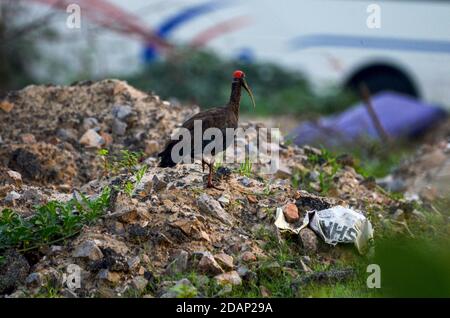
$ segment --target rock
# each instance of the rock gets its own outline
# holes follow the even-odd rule
[[[61,295],[65,298],[78,298],[78,295],[73,291],[68,288],[64,288],[61,292]]]
[[[236,285],[240,285],[242,284],[242,280],[237,271],[233,271],[221,274],[220,274],[214,277],[214,278],[219,284],[223,285],[227,284]]]
[[[109,134],[105,132],[100,132],[100,136],[102,137],[104,141],[104,145],[107,146],[112,144],[114,140],[112,136]]]
[[[317,236],[312,230],[308,228],[305,228],[300,231],[299,235],[299,239],[302,246],[306,254],[313,254],[317,253],[318,249],[319,241]]]
[[[29,272],[30,266],[28,262],[23,255],[14,250],[9,250],[3,254],[4,258],[0,264],[0,294],[8,294],[14,291],[16,287],[25,282]]]
[[[130,106],[124,105],[114,105],[112,109],[112,113],[114,117],[120,120],[123,120],[130,116],[132,113],[132,109]]]
[[[18,290],[13,293],[7,296],[4,297],[7,298],[27,298],[27,293],[26,295],[25,291],[21,290]]]
[[[21,195],[15,191],[12,191],[8,193],[4,200],[6,204],[7,203],[13,203],[21,198]]]
[[[223,206],[225,206],[229,204],[230,203],[230,199],[228,195],[224,194],[218,199],[218,202]]]
[[[143,292],[147,286],[148,282],[148,281],[145,277],[141,276],[137,276],[132,279],[131,284],[132,288],[138,291],[139,292]]]
[[[287,222],[292,223],[294,223],[298,221],[299,219],[299,214],[297,206],[293,203],[288,203],[283,209],[284,216]]]
[[[204,252],[203,255],[198,264],[198,268],[200,272],[206,273],[214,275],[220,274],[224,272],[220,265],[217,262],[213,256],[210,252]]]
[[[40,273],[36,272],[29,274],[25,281],[26,286],[29,288],[38,288],[42,286],[43,281],[42,276]]]
[[[303,259],[300,259],[300,265],[302,269],[302,271],[306,273],[310,273],[313,272],[311,268],[307,265]]]
[[[237,270],[237,271],[239,275],[243,280],[248,281],[256,280],[257,276],[255,272],[251,271],[247,266],[239,266]]]
[[[181,273],[182,273],[187,270],[188,264],[188,259],[189,255],[187,251],[182,250],[167,267],[166,270],[166,274],[169,275],[175,275]]]
[[[7,113],[11,112],[14,107],[14,104],[11,103],[7,101],[2,101],[0,104],[0,109]]]
[[[34,135],[33,134],[25,133],[20,136],[23,143],[26,144],[32,144],[36,143],[36,140]]]
[[[103,254],[99,247],[98,247],[94,241],[89,240],[83,242],[78,246],[76,248],[72,255],[73,257],[80,258],[87,258],[91,260],[95,261],[99,260],[103,258]]]
[[[86,131],[92,129],[96,131],[99,131],[99,123],[97,119],[93,117],[86,117],[88,118],[84,118],[83,121],[82,125],[83,131]]]
[[[231,220],[231,216],[223,209],[219,202],[207,194],[205,193],[201,195],[197,201],[198,206],[201,212],[211,215],[226,224],[230,225],[232,224]]]
[[[133,271],[139,268],[140,262],[140,258],[141,257],[138,256],[130,258],[127,262],[128,269],[129,271]]]
[[[10,179],[16,183],[21,183],[22,181],[22,177],[20,173],[12,170],[8,170],[7,173]]]
[[[280,164],[275,174],[275,177],[279,179],[290,179],[292,175],[291,169],[289,168],[285,165],[280,163]]]
[[[271,297],[271,293],[268,288],[262,285],[261,285],[259,289],[260,289],[260,291],[261,297],[266,298],[267,298]]]
[[[119,273],[110,271],[107,269],[101,269],[98,274],[98,278],[101,280],[106,282],[109,283],[114,286],[118,284],[119,283],[121,279],[121,275]]]
[[[152,140],[145,142],[145,154],[149,155],[153,155],[160,151],[160,145],[157,141],[153,140]]]
[[[245,251],[247,252],[244,252],[241,256],[242,261],[249,263],[247,262],[253,262],[257,260],[257,259],[255,254],[249,251]]]
[[[152,184],[154,191],[158,192],[166,188],[167,187],[167,183],[162,177],[155,174],[152,179]]]
[[[118,136],[122,136],[126,134],[127,127],[128,125],[118,119],[114,119],[112,125],[112,133]]]
[[[21,173],[22,176],[29,179],[36,180],[44,174],[39,158],[33,153],[23,148],[18,148],[11,154],[8,166],[12,169]]]
[[[73,142],[77,141],[78,137],[77,136],[77,131],[74,129],[69,129],[59,128],[56,133],[56,136],[62,140],[64,141]]]
[[[252,181],[248,178],[246,177],[244,177],[240,179],[240,183],[244,186],[246,187],[250,187],[252,185]]]
[[[97,148],[101,147],[104,143],[104,141],[102,137],[94,130],[92,129],[88,129],[83,135],[80,139],[79,142],[80,144],[85,146],[89,148]]]
[[[217,262],[223,269],[227,270],[231,270],[234,268],[233,261],[233,257],[225,253],[220,253],[215,255],[214,256],[214,257]]]

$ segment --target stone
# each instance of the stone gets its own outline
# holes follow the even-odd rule
[[[40,273],[35,272],[28,275],[28,276],[25,281],[26,286],[29,288],[38,288],[42,286],[43,281],[42,276]]]
[[[78,139],[77,135],[77,131],[75,129],[71,129],[59,128],[56,133],[56,136],[60,139],[64,141],[73,142],[77,140]]]
[[[14,107],[14,104],[11,103],[7,101],[2,101],[0,104],[0,109],[7,113],[11,112]]]
[[[78,298],[78,295],[72,290],[68,288],[64,288],[61,292],[61,295],[65,298]]]
[[[271,293],[268,288],[262,285],[259,288],[261,296],[261,297],[266,298],[267,298],[271,297]]]
[[[140,262],[140,257],[138,256],[136,256],[129,259],[128,259],[127,263],[128,269],[129,271],[133,271],[139,268]]]
[[[222,285],[228,284],[235,285],[240,285],[242,284],[242,280],[237,271],[232,271],[226,273],[220,274],[214,277],[214,278],[217,282],[218,283]]]
[[[95,261],[99,260],[103,258],[103,254],[99,247],[98,247],[94,241],[89,240],[83,242],[79,245],[76,248],[72,255],[73,257],[80,258],[87,258],[91,260]]]
[[[30,267],[29,263],[23,255],[14,250],[9,250],[3,254],[3,258],[0,264],[0,294],[11,293],[17,287],[21,284],[25,282],[26,278],[27,278]]]
[[[317,253],[318,249],[319,241],[317,235],[312,230],[308,228],[305,228],[300,231],[299,235],[299,239],[302,246],[306,254],[313,254]]]
[[[8,193],[4,200],[6,204],[7,203],[13,203],[21,198],[21,195],[15,191],[12,191]]]
[[[85,146],[89,148],[97,148],[101,147],[104,143],[104,141],[102,137],[94,130],[92,129],[88,129],[83,135],[80,139],[79,142],[80,144]]]
[[[223,206],[225,206],[229,204],[230,203],[230,199],[228,195],[224,194],[218,199],[218,202]]]
[[[152,184],[154,191],[158,192],[166,188],[167,187],[167,183],[162,177],[155,174],[152,179]]]
[[[25,133],[20,136],[23,143],[26,144],[35,144],[36,142],[35,136],[33,134]]]
[[[145,142],[145,154],[149,155],[153,155],[160,151],[160,145],[157,141],[153,140],[152,140]]]
[[[188,265],[188,261],[189,255],[187,251],[181,250],[171,263],[167,266],[166,270],[166,274],[171,275],[182,273],[187,269]]]
[[[292,223],[294,223],[298,221],[299,219],[299,214],[297,206],[293,203],[288,203],[283,209],[284,216],[287,222]]]
[[[120,274],[116,272],[110,271],[107,269],[101,269],[98,274],[98,278],[103,281],[105,281],[113,285],[115,285],[119,283],[121,278],[121,276]]]
[[[222,207],[219,202],[207,194],[205,193],[201,195],[197,201],[198,206],[201,212],[208,214],[218,219],[222,222],[228,225],[232,225],[231,218],[231,217]]]
[[[130,116],[132,113],[132,109],[130,106],[124,105],[114,105],[112,109],[112,113],[114,117],[120,120],[123,120]]]
[[[138,291],[139,292],[143,292],[145,289],[148,283],[148,281],[145,277],[141,276],[137,276],[132,279],[131,284],[132,288]]]
[[[279,179],[290,179],[292,175],[291,169],[283,164],[280,163],[280,164],[275,174],[275,177]]]
[[[257,276],[255,272],[251,271],[247,266],[239,266],[237,269],[237,271],[239,275],[243,280],[248,281],[256,280]]]
[[[252,184],[251,180],[248,178],[246,177],[244,177],[240,179],[240,183],[244,186],[246,187],[250,187]]]
[[[255,254],[249,251],[245,251],[247,252],[244,252],[241,256],[242,261],[249,263],[247,262],[253,262],[257,260],[257,259]]]
[[[215,255],[214,256],[214,257],[217,262],[223,269],[227,270],[231,270],[234,268],[233,261],[233,257],[225,253],[220,253]]]
[[[113,134],[118,135],[116,136],[121,136],[125,135],[127,128],[128,125],[118,119],[114,119],[112,125],[112,130]]]
[[[215,275],[223,273],[224,271],[218,263],[210,252],[204,252],[203,255],[198,264],[198,268],[200,272],[211,274]]]
[[[83,121],[82,125],[83,131],[86,131],[92,129],[96,131],[99,131],[99,123],[97,119],[93,117],[86,117],[88,118],[84,118]]]
[[[100,132],[100,136],[102,137],[104,141],[104,145],[107,146],[112,144],[114,140],[112,136],[109,134],[105,132]]]

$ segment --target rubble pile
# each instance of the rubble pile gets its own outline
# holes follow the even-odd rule
[[[337,205],[359,210],[370,220],[390,215],[402,207],[371,180],[366,180],[355,172],[351,158],[346,156],[330,161],[324,151],[310,147],[279,146],[281,162],[278,171],[271,175],[263,175],[256,169],[250,174],[239,173],[238,166],[224,165],[218,168],[215,181],[223,190],[205,189],[205,175],[199,163],[180,165],[173,168],[158,168],[156,155],[174,128],[198,110],[170,105],[154,95],[141,92],[118,80],[105,80],[97,83],[82,83],[67,87],[31,86],[19,92],[10,93],[2,103],[10,106],[0,109],[1,160],[0,165],[0,211],[6,207],[26,216],[32,215],[33,207],[53,200],[66,201],[82,193],[95,198],[106,186],[114,190],[107,212],[91,225],[83,227],[76,236],[20,253],[13,249],[6,251],[0,262],[0,295],[11,297],[30,297],[41,295],[50,286],[60,297],[152,297],[207,296],[187,278],[187,273],[196,272],[204,284],[215,284],[222,287],[214,296],[224,296],[236,286],[251,282],[258,285],[258,270],[264,265],[267,270],[286,273],[301,282],[305,281],[303,274],[311,275],[310,261],[333,262],[330,249],[340,250],[327,245],[308,227],[298,233],[298,253],[302,271],[290,264],[275,263],[265,264],[272,254],[260,232],[267,231],[282,240],[281,234],[274,224],[277,209],[281,209],[287,222],[300,226],[308,211],[328,209]],[[124,176],[104,176],[97,150],[101,148],[143,150],[148,168],[131,196],[114,187],[115,182]],[[270,294],[265,286],[260,286],[262,296]],[[293,185],[292,179],[301,180],[297,186]]]

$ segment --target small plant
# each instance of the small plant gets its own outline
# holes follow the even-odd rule
[[[186,285],[182,284],[178,284],[169,289],[177,294],[177,298],[192,298],[196,297],[198,293],[196,288],[193,286]]]
[[[97,154],[102,158],[104,170],[104,174],[117,174],[124,169],[127,173],[131,173],[139,163],[143,156],[143,151],[138,152],[134,152],[127,150],[121,150],[118,155],[114,155],[110,154],[109,150],[105,149],[100,149]]]
[[[30,250],[48,244],[52,244],[58,241],[63,240],[77,234],[82,227],[86,224],[90,224],[102,215],[109,205],[110,188],[106,187],[97,199],[90,199],[81,194],[81,201],[74,199],[67,202],[52,201],[42,206],[37,207],[33,216],[29,218],[25,218],[10,209],[4,209],[0,215],[0,250],[4,250],[10,248],[18,248],[24,250]]]
[[[246,156],[244,162],[240,164],[238,171],[241,176],[245,176],[247,177],[251,176],[252,172],[252,165],[253,165],[249,157],[250,156]]]

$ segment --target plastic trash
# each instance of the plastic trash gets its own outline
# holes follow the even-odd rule
[[[285,220],[281,207],[277,209],[275,224],[280,230],[286,230],[291,232],[297,234],[304,228],[308,226],[321,238],[328,244],[335,245],[338,243],[354,243],[360,254],[364,254],[368,251],[373,240],[373,229],[369,220],[361,213],[351,209],[340,206],[336,206],[328,209],[317,211],[308,211],[300,227],[296,227]]]
[[[308,144],[311,145],[326,145],[330,146],[343,145],[364,138],[379,139],[378,133],[372,121],[364,103],[358,103],[347,110],[337,115],[322,117],[315,121],[311,121],[303,122],[290,133],[288,138],[293,140],[295,144],[300,145]],[[373,96],[372,101],[374,110],[377,115],[382,127],[391,138],[413,137],[424,132],[446,117],[446,112],[442,109],[433,105],[425,103],[410,97],[390,92],[384,92]]]

